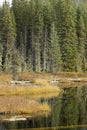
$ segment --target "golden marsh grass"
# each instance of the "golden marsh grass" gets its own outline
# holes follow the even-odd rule
[[[28,85],[19,85],[21,84],[17,85],[14,85],[10,83],[11,79],[12,76],[8,74],[5,74],[1,73],[0,76],[0,95],[6,96],[7,95],[38,95],[42,94],[55,93],[59,93],[60,91],[60,90],[57,86],[53,86],[48,83],[47,75],[45,74],[43,74],[47,76],[43,78],[42,79],[43,75],[41,77],[41,74],[35,74],[35,73],[33,74],[29,73],[25,73],[20,75],[20,74],[18,75],[19,79],[23,80],[28,79],[26,80],[31,80],[34,82]]]
[[[76,79],[80,78],[80,82],[78,83],[86,83],[87,81],[87,76],[85,73],[65,72],[59,72],[54,74],[50,74],[42,73],[44,74],[38,73],[28,73],[18,74],[18,80],[21,81],[31,81],[31,83],[27,85],[11,85],[12,75],[4,73],[0,73],[0,112],[5,112],[6,114],[10,113],[23,114],[35,115],[34,116],[38,114],[39,115],[44,115],[49,114],[50,110],[51,112],[49,105],[46,103],[40,104],[39,102],[32,100],[28,100],[31,99],[36,99],[41,97],[45,98],[49,98],[55,96],[57,96],[60,92],[61,91],[60,88],[55,85],[51,84],[50,81],[52,81],[54,79],[60,78],[60,81],[57,81],[64,84],[69,84],[71,87],[72,83],[74,86],[74,81],[72,80],[68,80],[69,78],[73,79],[77,80]]]
[[[87,73],[81,72],[57,72],[52,74],[55,76],[56,76],[68,78],[86,78],[87,77]]]
[[[57,93],[57,95],[60,91],[60,89],[59,88],[55,86],[56,87],[48,86],[44,87],[43,85],[43,87],[35,86],[31,87],[33,86],[25,86],[27,87],[23,86],[7,86],[3,87],[5,86],[0,86],[0,94],[1,96],[5,96],[10,95],[8,96],[13,95],[31,95],[44,94],[53,93]]]
[[[21,75],[19,73],[18,78],[19,81],[23,80],[23,81],[27,80],[32,81],[32,83],[28,85],[16,85],[11,84],[12,77],[13,76],[9,74],[5,74],[1,73],[0,76],[0,112],[7,114],[25,114],[34,115],[34,116],[38,114],[39,115],[45,115],[49,114],[51,110],[50,109],[49,105],[46,103],[44,103],[42,104],[34,100],[29,100],[33,97],[33,99],[39,98],[42,97],[44,98],[56,96],[60,93],[60,91],[59,87],[55,86],[51,86],[48,82],[48,75],[44,74],[44,76],[41,76],[41,74],[33,74],[29,73],[25,74],[25,73]]]
[[[50,111],[50,108],[48,104],[46,103],[41,104],[34,100],[29,100],[28,98],[13,96],[15,97],[4,97],[3,99],[3,96],[0,96],[0,112],[7,114],[29,114],[30,115],[37,114],[37,111],[39,113],[43,112],[41,113],[47,113],[47,115]]]

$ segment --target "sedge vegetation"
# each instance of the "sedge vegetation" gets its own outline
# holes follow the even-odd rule
[[[43,115],[51,113],[49,112],[51,111],[49,106],[46,102],[41,104],[41,103],[38,102],[34,100],[29,100],[28,98],[13,96],[15,97],[4,97],[3,99],[3,96],[0,96],[0,112],[6,115],[12,114],[10,115],[15,114],[19,115],[28,114],[32,116],[34,115],[34,116],[38,114],[39,115]]]
[[[41,103],[35,100],[37,99],[44,98],[49,98],[57,96],[60,92],[60,89],[56,86],[52,86],[52,85],[48,83],[48,74],[43,74],[43,76],[39,73],[40,74],[32,73],[26,73],[18,74],[18,80],[24,81],[26,79],[26,80],[31,80],[32,82],[28,85],[21,85],[11,84],[12,76],[11,74],[4,73],[0,73],[0,113],[2,113],[4,115],[23,115],[28,116],[26,115],[33,116],[38,116],[36,115],[47,116],[51,111],[50,106],[45,101],[42,103]],[[27,79],[25,78],[27,77]],[[41,81],[40,79],[41,77]],[[47,77],[44,77],[45,76]]]
[[[49,74],[43,74],[45,75],[39,74],[35,74],[37,73],[33,74],[27,73],[23,74],[19,74],[18,76],[18,80],[21,80],[26,81],[26,76],[28,81],[29,80],[32,82],[27,85],[15,84],[11,84],[12,76],[13,75],[2,73],[1,72],[0,79],[0,95],[6,96],[9,95],[9,96],[12,95],[22,95],[20,96],[29,95],[29,96],[32,95],[30,96],[35,95],[47,95],[51,94],[51,96],[54,92],[54,95],[58,95],[60,92],[60,90],[58,86],[52,86],[49,81],[48,78],[49,80]],[[50,79],[52,76],[53,75],[50,75]],[[46,75],[46,77],[43,76]]]
[[[54,95],[58,95],[60,92],[60,91],[59,87],[55,86],[53,86],[50,84],[48,79],[49,77],[47,79],[48,73],[47,76],[45,73],[46,77],[44,78],[45,77],[41,75],[43,74],[30,74],[31,73],[27,74],[29,73],[25,74],[27,73],[23,74],[19,74],[18,76],[18,80],[24,80],[26,79],[31,81],[31,83],[27,85],[13,84],[11,84],[11,82],[12,76],[9,74],[3,74],[3,72],[0,76],[0,95],[6,96],[9,95],[24,95],[22,96],[27,95],[31,96],[34,95],[44,95],[51,94],[51,96],[54,92]],[[50,77],[52,77],[51,75]]]
[[[14,86],[9,86],[3,87],[5,86],[0,86],[0,94],[1,96],[5,96],[10,95],[8,96],[13,95],[21,95],[22,96],[27,95],[31,95],[32,98],[32,95],[39,95],[37,94],[41,95],[46,94],[44,95],[55,93],[58,95],[60,91],[61,90],[57,87],[56,86],[54,87],[50,86],[52,87],[48,86],[45,87],[43,86],[44,87],[34,86],[33,87],[31,86],[28,87],[28,85],[26,90],[26,86],[18,86],[12,87]]]
[[[1,73],[0,76],[0,95],[3,96],[18,95],[31,97],[37,98],[42,97],[46,97],[57,96],[61,91],[61,86],[59,85],[63,84],[67,84],[74,85],[78,83],[87,83],[87,74],[82,72],[58,72],[51,74],[45,73],[41,74],[43,73],[19,73],[17,76],[17,81],[21,81],[19,82],[26,81],[24,82],[29,81],[31,82],[27,84],[26,83],[24,84],[13,84],[11,83],[12,77],[12,75],[10,74]]]
[[[58,84],[54,84],[50,82],[55,79],[56,80],[64,85],[64,83],[70,86],[71,87],[73,83],[74,82],[67,79],[81,79],[81,82],[87,82],[87,77],[86,73],[78,72],[79,73],[73,72],[57,72],[53,74],[43,73],[20,73],[16,76],[18,76],[18,80],[23,81],[29,80],[32,82],[27,85],[11,84],[12,76],[11,74],[3,73],[0,74],[0,112],[6,115],[6,114],[9,115],[15,114],[20,115],[27,114],[32,116],[43,115],[48,115],[51,111],[50,106],[45,102],[41,103],[36,101],[36,99],[44,98],[45,99],[58,96],[58,93],[59,95],[61,91],[62,92],[60,88],[65,87],[63,86],[59,88],[60,83],[57,87],[56,85]],[[76,83],[76,81],[74,85],[75,87]],[[65,86],[66,88],[66,85]]]
[[[26,80],[31,80],[32,82],[32,83],[26,86],[27,85],[14,85],[10,83],[11,79],[12,79],[12,75],[10,74],[5,73],[1,73],[0,76],[0,113],[2,113],[4,115],[24,115],[35,116],[39,115],[44,116],[48,115],[51,111],[50,106],[46,103],[48,102],[39,103],[41,102],[36,101],[36,99],[45,98],[49,98],[57,96],[60,92],[60,90],[56,85],[55,87],[51,85],[48,82],[48,78],[46,81],[46,79],[48,75],[49,74],[45,74],[42,76],[41,75],[41,74],[28,73],[18,74],[18,81],[19,79],[24,81],[27,78],[25,77],[29,78]],[[42,79],[43,76],[46,75],[46,77]],[[41,80],[40,82],[40,78],[41,76]],[[38,79],[39,77],[39,81]]]

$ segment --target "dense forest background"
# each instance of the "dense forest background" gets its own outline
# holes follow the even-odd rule
[[[87,5],[86,0],[13,0],[11,7],[7,1],[6,0],[0,8],[0,71],[9,72],[23,72],[27,71],[42,72],[47,72],[68,71],[87,71]]]

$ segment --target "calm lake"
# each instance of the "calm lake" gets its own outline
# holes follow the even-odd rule
[[[49,106],[50,106],[51,110],[50,114],[48,115],[41,116],[41,115],[29,118],[25,121],[14,121],[10,122],[2,121],[0,123],[0,130],[62,130],[87,130],[87,85],[83,85],[82,87],[76,86],[78,87],[64,88],[62,89],[60,95],[56,96],[58,97],[43,98],[38,99],[39,102],[48,102]]]

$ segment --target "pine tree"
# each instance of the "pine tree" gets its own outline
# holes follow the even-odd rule
[[[57,31],[56,31],[54,23],[50,26],[52,26],[51,29],[51,36],[49,44],[49,53],[50,67],[50,71],[55,72],[61,70],[62,69],[61,65],[62,66],[61,56],[60,49],[59,39],[57,33]]]
[[[43,5],[43,32],[42,37],[41,52],[41,59],[42,71],[48,71],[46,72],[50,71],[50,67],[49,56],[48,52],[49,54],[48,50],[49,52],[49,46],[50,36],[51,30],[52,16],[51,6],[49,1],[46,1]]]
[[[12,67],[12,54],[14,47],[15,40],[16,34],[15,30],[14,19],[11,18],[13,18],[12,14],[10,10],[9,4],[5,1],[4,5],[3,6],[3,10],[2,23],[3,21],[2,28],[2,35],[3,49],[3,53],[2,60],[3,70],[6,71],[10,72]]]
[[[85,49],[85,71],[87,71],[87,4],[85,4],[84,7],[84,13],[83,17],[84,21],[85,32],[86,36]]]
[[[2,54],[3,46],[2,43],[3,45],[1,38],[2,40],[2,29],[1,31],[2,25],[2,8],[0,6],[0,73],[2,70]]]
[[[84,15],[84,8],[80,5],[79,4],[77,11],[77,27],[76,25],[77,29],[78,45],[78,56],[77,54],[78,58],[77,56],[78,66],[78,71],[85,70],[85,47],[86,39],[85,26],[83,17]]]
[[[69,0],[65,1],[67,0],[59,0],[56,5],[56,13],[57,21],[56,25],[58,30],[57,30],[58,32],[60,44],[62,56],[63,66],[63,70],[66,71],[75,71],[76,69],[76,57],[77,53],[76,55],[77,49],[77,39],[76,35],[75,20],[75,11],[72,5],[71,6],[71,1]]]
[[[51,72],[58,71],[62,69],[64,71],[79,71],[86,70],[87,68],[87,44],[86,46],[87,40],[87,11],[85,7],[87,5],[80,6],[79,7],[75,0],[74,1],[68,0],[17,0],[13,0],[11,8],[7,2],[5,2],[3,6],[0,10],[0,70],[9,71],[11,71],[13,67],[12,64],[15,63],[17,69],[15,70],[24,72],[25,71],[33,71],[37,72],[44,71]],[[14,56],[15,52],[18,53],[16,57]],[[15,57],[16,61],[11,60],[14,59],[11,57]],[[13,53],[13,48],[15,48],[15,50]]]
[[[40,0],[36,0],[35,3],[34,16],[33,21],[34,19],[33,28],[33,32],[32,43],[33,57],[33,70],[37,72],[40,72],[41,68],[40,62],[41,56],[41,42],[42,30],[42,26],[43,22],[42,19],[43,21],[42,12],[42,7],[43,9],[42,5],[42,1]]]
[[[19,55],[21,55],[20,60],[20,71],[23,71],[23,67],[25,72],[26,68],[25,70],[26,66],[27,68],[26,64],[28,57],[27,59],[28,54],[28,39],[29,41],[28,36],[29,35],[28,32],[29,18],[29,10],[30,12],[29,7],[29,1],[24,0],[20,1],[22,0],[13,0],[12,5],[13,11],[15,16],[17,31],[16,46],[19,52]]]

